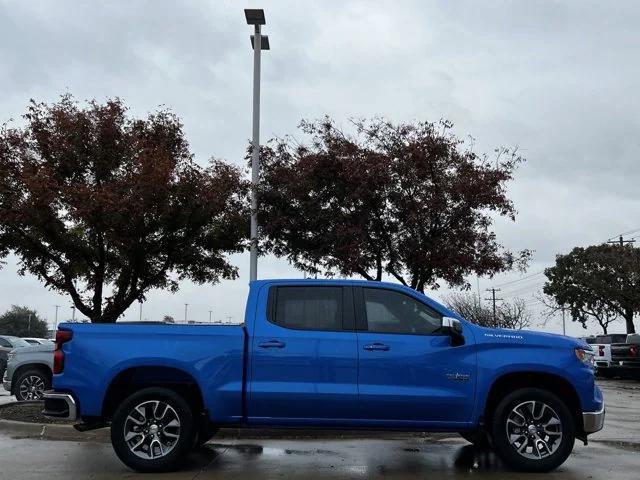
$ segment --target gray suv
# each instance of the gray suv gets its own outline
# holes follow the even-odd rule
[[[20,338],[13,336],[0,335],[0,378],[2,378],[6,367],[8,354],[10,351],[17,348],[28,347],[30,344]]]
[[[29,346],[13,350],[9,353],[6,370],[3,379],[3,385],[6,390],[16,397],[17,401],[36,400],[41,398],[45,390],[51,389],[53,361],[53,353],[56,345],[49,342],[46,344]]]

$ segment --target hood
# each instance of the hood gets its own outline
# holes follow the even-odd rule
[[[477,327],[476,337],[477,343],[504,343],[514,345],[521,344],[547,346],[545,347],[580,348],[590,350],[591,348],[585,341],[564,335],[528,330],[518,330],[498,328]]]
[[[33,345],[22,347],[17,348],[11,351],[14,353],[20,354],[24,353],[37,352],[53,352],[55,349],[55,343],[47,343],[45,344]]]

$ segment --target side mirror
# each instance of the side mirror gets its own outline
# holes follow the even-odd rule
[[[442,326],[441,331],[445,334],[451,337],[452,346],[459,346],[465,344],[464,339],[462,325],[458,319],[450,317],[443,317],[442,322]]]

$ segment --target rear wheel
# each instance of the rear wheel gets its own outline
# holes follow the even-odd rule
[[[18,401],[38,400],[42,397],[45,390],[49,390],[51,387],[51,382],[49,377],[43,372],[39,370],[33,369],[20,374],[17,379],[15,385],[12,389]]]
[[[540,472],[550,471],[563,463],[571,453],[575,439],[575,421],[567,406],[555,395],[545,390],[533,388],[528,388],[515,391],[505,397],[499,404],[493,417],[492,426],[492,437],[496,452],[507,464],[516,469],[525,471]]]
[[[195,434],[193,414],[186,401],[178,394],[170,390],[162,388],[147,388],[132,394],[122,403],[113,416],[111,428],[111,439],[113,447],[120,460],[132,469],[142,472],[159,472],[173,470],[179,465],[193,444]]]

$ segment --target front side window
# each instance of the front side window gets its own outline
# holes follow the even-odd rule
[[[286,328],[310,330],[332,330],[336,331],[342,329],[342,287],[322,287],[318,286],[308,287],[299,287],[278,287],[275,292],[275,310],[271,320],[278,325]]]
[[[369,332],[385,333],[430,335],[440,328],[442,320],[442,316],[424,304],[407,295],[396,291],[376,288],[364,288],[364,297],[367,322]]]

